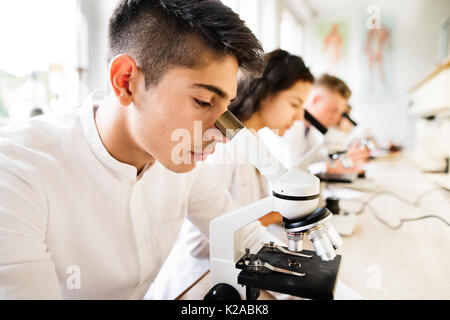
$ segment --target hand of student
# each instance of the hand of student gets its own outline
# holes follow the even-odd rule
[[[349,149],[347,151],[347,156],[356,164],[361,164],[366,163],[369,161],[370,155],[370,151],[367,147],[367,146],[362,147],[359,141],[354,143],[353,143]]]
[[[326,172],[330,174],[351,174],[355,173],[359,174],[363,172],[364,172],[364,170],[361,165],[361,163],[354,163],[352,167],[347,168],[342,164],[341,160],[336,160],[331,163],[327,163],[327,170]]]
[[[279,223],[282,222],[282,217],[280,213],[276,212],[273,211],[260,218],[259,220],[263,226],[267,226],[275,223]]]

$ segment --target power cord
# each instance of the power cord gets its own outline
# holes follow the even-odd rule
[[[403,226],[404,222],[408,222],[421,220],[431,218],[435,218],[450,226],[450,223],[441,217],[432,214],[430,215],[421,216],[414,218],[410,218],[400,219],[400,223],[396,226],[392,226],[378,215],[376,210],[372,206],[368,205],[376,198],[382,195],[388,195],[393,197],[411,206],[418,207],[421,201],[428,195],[437,191],[442,191],[442,189],[433,188],[420,195],[415,201],[411,201],[402,197],[395,193],[387,190],[383,190],[375,193],[370,196],[367,200],[363,202],[361,208],[355,212],[356,215],[360,215],[364,212],[366,208],[369,208],[376,219],[381,223],[393,230],[398,230]]]
[[[398,230],[403,226],[404,222],[408,222],[422,220],[430,218],[434,218],[439,220],[446,224],[448,226],[450,226],[450,223],[449,223],[441,217],[440,217],[436,215],[429,215],[421,216],[414,218],[400,219],[400,223],[396,226],[393,226],[379,216],[374,208],[367,204],[367,208],[369,208],[373,214],[376,219],[381,223],[393,230]]]
[[[376,198],[382,195],[386,195],[391,196],[409,205],[416,207],[418,207],[423,199],[428,195],[433,193],[437,191],[441,191],[443,190],[437,188],[433,188],[429,190],[420,195],[415,201],[411,201],[391,191],[386,190],[382,190],[374,193],[365,201],[363,202],[361,208],[355,213],[358,215],[364,212],[366,206]]]

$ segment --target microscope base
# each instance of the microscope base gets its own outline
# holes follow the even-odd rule
[[[300,253],[313,255],[313,258],[306,258],[288,255],[278,250],[272,251],[267,248],[262,248],[257,254],[251,256],[273,265],[271,266],[306,274],[302,277],[275,272],[265,268],[259,271],[251,271],[243,269],[243,258],[237,262],[236,267],[243,270],[238,274],[238,284],[245,286],[247,294],[251,292],[253,296],[247,296],[247,300],[251,300],[256,296],[256,291],[260,289],[267,290],[309,299],[332,300],[334,296],[334,292],[340,264],[341,256],[337,255],[334,260],[328,262],[324,262],[312,251],[305,250]],[[289,267],[289,262],[293,262],[294,260],[302,265],[296,268]]]

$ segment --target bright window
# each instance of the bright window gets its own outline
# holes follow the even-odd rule
[[[240,15],[241,19],[245,21],[246,25],[251,29],[253,33],[257,35],[259,30],[258,20],[259,18],[258,14],[259,6],[260,5],[259,0],[222,0],[223,3],[229,7],[234,11]]]
[[[304,46],[303,48],[304,40],[304,30],[303,26],[299,20],[295,17],[289,9],[285,8],[282,12],[282,16],[280,30],[280,40],[281,48],[290,52],[294,54],[300,55],[304,55]]]
[[[79,101],[81,87],[80,82],[83,71],[87,66],[87,56],[84,42],[87,34],[86,26],[78,8],[76,0],[16,0],[12,1],[0,1],[0,38],[2,42],[2,48],[0,52],[0,117],[9,117],[12,121],[29,117],[31,109],[40,108],[45,112],[51,112],[58,113],[74,107]]]
[[[236,0],[222,0],[222,1],[226,6],[230,7],[233,11],[237,12],[238,8],[238,2],[240,1]]]

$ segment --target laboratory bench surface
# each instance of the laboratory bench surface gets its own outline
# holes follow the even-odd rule
[[[357,212],[362,206],[363,202],[378,193],[362,213],[356,216],[356,228],[351,236],[343,237],[344,244],[337,252],[342,258],[338,280],[355,291],[365,299],[450,299],[450,227],[439,220],[433,218],[403,223],[402,227],[396,230],[392,230],[378,220],[380,219],[393,226],[397,226],[402,218],[413,218],[426,215],[437,215],[450,222],[450,193],[437,187],[427,175],[421,172],[409,161],[405,154],[397,157],[377,160],[370,163],[366,171],[366,179],[353,184],[330,184],[322,186],[329,192],[343,195],[340,202],[341,210],[349,212]],[[210,273],[207,273],[178,299],[184,300],[201,300],[210,288]],[[417,206],[413,206],[387,193],[379,193],[379,191],[388,191],[412,202],[419,202]],[[260,300],[274,299],[268,292],[261,291]],[[305,239],[305,249],[311,249],[311,243]],[[360,197],[354,198],[356,189]],[[344,187],[347,193],[341,193]]]

